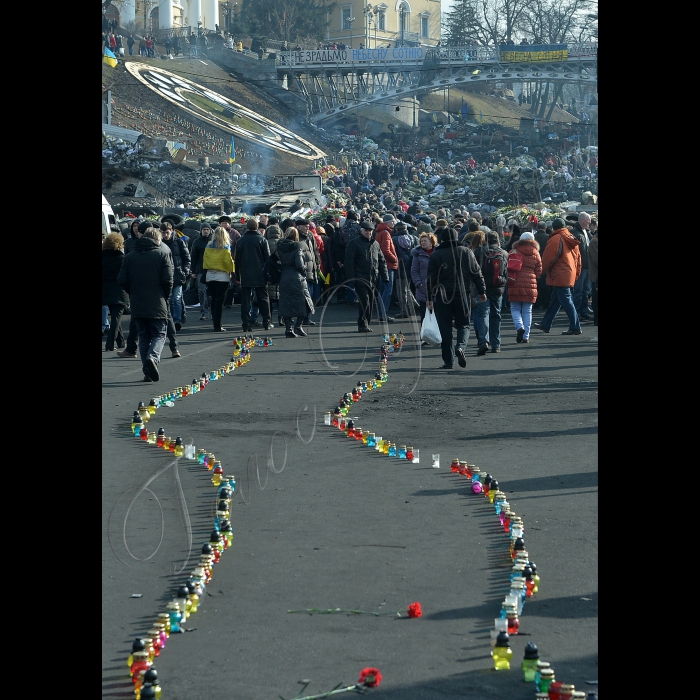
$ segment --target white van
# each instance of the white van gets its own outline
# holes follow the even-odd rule
[[[102,230],[107,234],[112,232],[113,226],[117,231],[118,229],[115,215],[109,203],[103,194],[102,196]]]

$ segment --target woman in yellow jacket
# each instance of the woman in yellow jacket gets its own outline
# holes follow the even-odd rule
[[[224,227],[218,226],[214,232],[212,240],[206,246],[203,256],[203,268],[206,272],[206,285],[211,301],[211,307],[214,330],[218,332],[227,331],[221,325],[224,300],[226,292],[230,285],[234,268],[229,235]]]

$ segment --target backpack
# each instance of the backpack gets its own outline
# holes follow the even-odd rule
[[[486,285],[488,287],[502,287],[506,285],[508,280],[507,267],[508,254],[500,248],[492,249],[485,245],[482,249],[481,267]]]
[[[266,260],[262,268],[263,274],[268,284],[275,285],[280,282],[282,267],[281,261],[277,253],[274,253]]]
[[[514,282],[517,278],[517,276],[523,265],[523,256],[519,253],[513,252],[508,255],[507,268],[508,282]]]

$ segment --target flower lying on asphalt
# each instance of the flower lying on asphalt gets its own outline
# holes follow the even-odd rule
[[[376,668],[369,667],[362,670],[357,684],[362,684],[368,687],[378,687],[382,679],[381,672]]]
[[[414,602],[408,606],[407,611],[409,618],[416,618],[422,616],[422,610],[420,602]]]

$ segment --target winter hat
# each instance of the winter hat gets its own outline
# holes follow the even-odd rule
[[[212,225],[211,224],[207,222],[203,222],[200,227],[200,232],[204,230],[205,229],[212,229]]]
[[[537,230],[540,231],[545,231],[547,227],[547,226],[546,222],[542,221],[539,221],[537,224]]]
[[[295,222],[295,226],[299,226],[302,225],[307,226],[309,225],[309,221],[306,219],[297,219]]]
[[[369,221],[365,220],[360,224],[360,228],[368,230],[374,230],[374,226]]]
[[[395,219],[393,215],[391,214],[385,214],[383,218],[383,222],[395,222]]]
[[[561,229],[566,228],[566,223],[564,219],[560,217],[556,217],[552,223],[552,227],[554,231]]]
[[[531,240],[535,240],[534,234],[530,232],[524,232],[526,233],[522,233],[519,240],[522,241]]]
[[[154,222],[151,221],[146,219],[140,223],[138,229],[141,234],[143,234],[146,230],[154,225]]]
[[[407,228],[406,224],[402,222],[398,222],[395,226],[395,231],[398,232],[403,232],[407,230]]]
[[[218,220],[220,222],[218,223],[226,222],[231,223],[231,217],[224,215],[225,216],[220,216]]]

